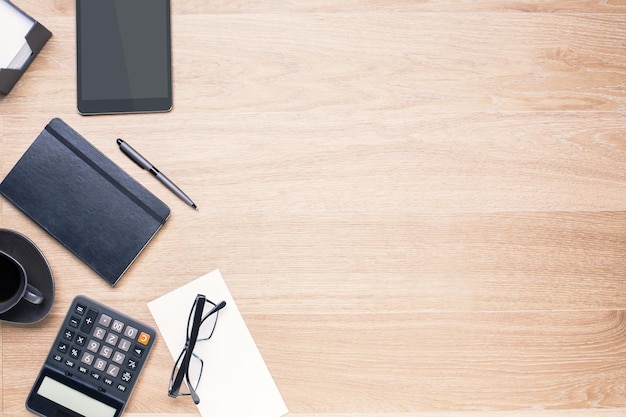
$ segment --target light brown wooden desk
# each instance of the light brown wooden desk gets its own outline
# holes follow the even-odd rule
[[[497,1],[239,1],[173,0],[174,111],[167,114],[83,117],[77,114],[75,102],[75,22],[73,0],[14,0],[53,32],[53,37],[10,95],[0,100],[0,178],[4,176],[52,116],[62,118],[171,207],[171,219],[114,289],[8,203],[0,199],[0,226],[25,233],[42,249],[52,267],[57,287],[55,308],[45,320],[34,326],[1,325],[1,408],[3,415],[27,415],[23,403],[72,297],[81,292],[153,324],[145,303],[219,267],[291,412],[296,417],[365,416],[371,417],[624,416],[626,406],[626,1]],[[127,415],[198,415],[191,401],[166,397],[172,361],[163,342],[158,343],[127,409]],[[197,202],[199,211],[192,210],[117,150],[116,137],[128,140]]]

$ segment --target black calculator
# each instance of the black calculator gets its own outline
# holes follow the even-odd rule
[[[154,329],[132,318],[84,296],[77,296],[73,301],[35,383],[26,402],[27,409],[36,414],[43,416],[66,417],[119,417],[124,409],[154,344],[156,336]]]

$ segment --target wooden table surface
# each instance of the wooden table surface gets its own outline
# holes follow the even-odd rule
[[[174,107],[171,113],[83,117],[76,112],[75,11],[73,0],[14,0],[53,32],[53,36],[11,93],[0,100],[0,179],[5,175],[52,117],[62,118],[173,209],[171,218],[114,289],[4,199],[0,199],[0,226],[24,233],[40,247],[52,267],[57,297],[51,315],[36,325],[1,324],[1,414],[28,415],[23,403],[74,295],[84,294],[154,324],[145,303],[217,268],[221,271],[293,417],[363,416],[367,417],[626,416],[626,2],[622,0],[520,1],[286,0],[172,0]],[[172,360],[161,338],[132,397],[125,415],[199,415],[189,399],[169,399],[166,392]],[[197,202],[198,212],[188,207],[117,150],[116,137],[127,139]]]

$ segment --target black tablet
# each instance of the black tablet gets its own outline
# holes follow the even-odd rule
[[[170,0],[76,0],[77,74],[77,92],[78,112],[84,115],[97,114],[130,113],[169,111],[172,107],[171,35],[170,12]]]

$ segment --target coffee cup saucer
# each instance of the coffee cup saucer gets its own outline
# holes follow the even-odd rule
[[[22,264],[27,274],[28,282],[34,286],[42,292],[44,299],[41,304],[33,304],[23,299],[19,301],[16,305],[6,312],[0,314],[0,320],[8,322],[27,324],[35,323],[45,318],[50,311],[54,301],[55,287],[52,272],[43,254],[39,249],[30,239],[18,232],[12,230],[0,228],[0,249]]]

